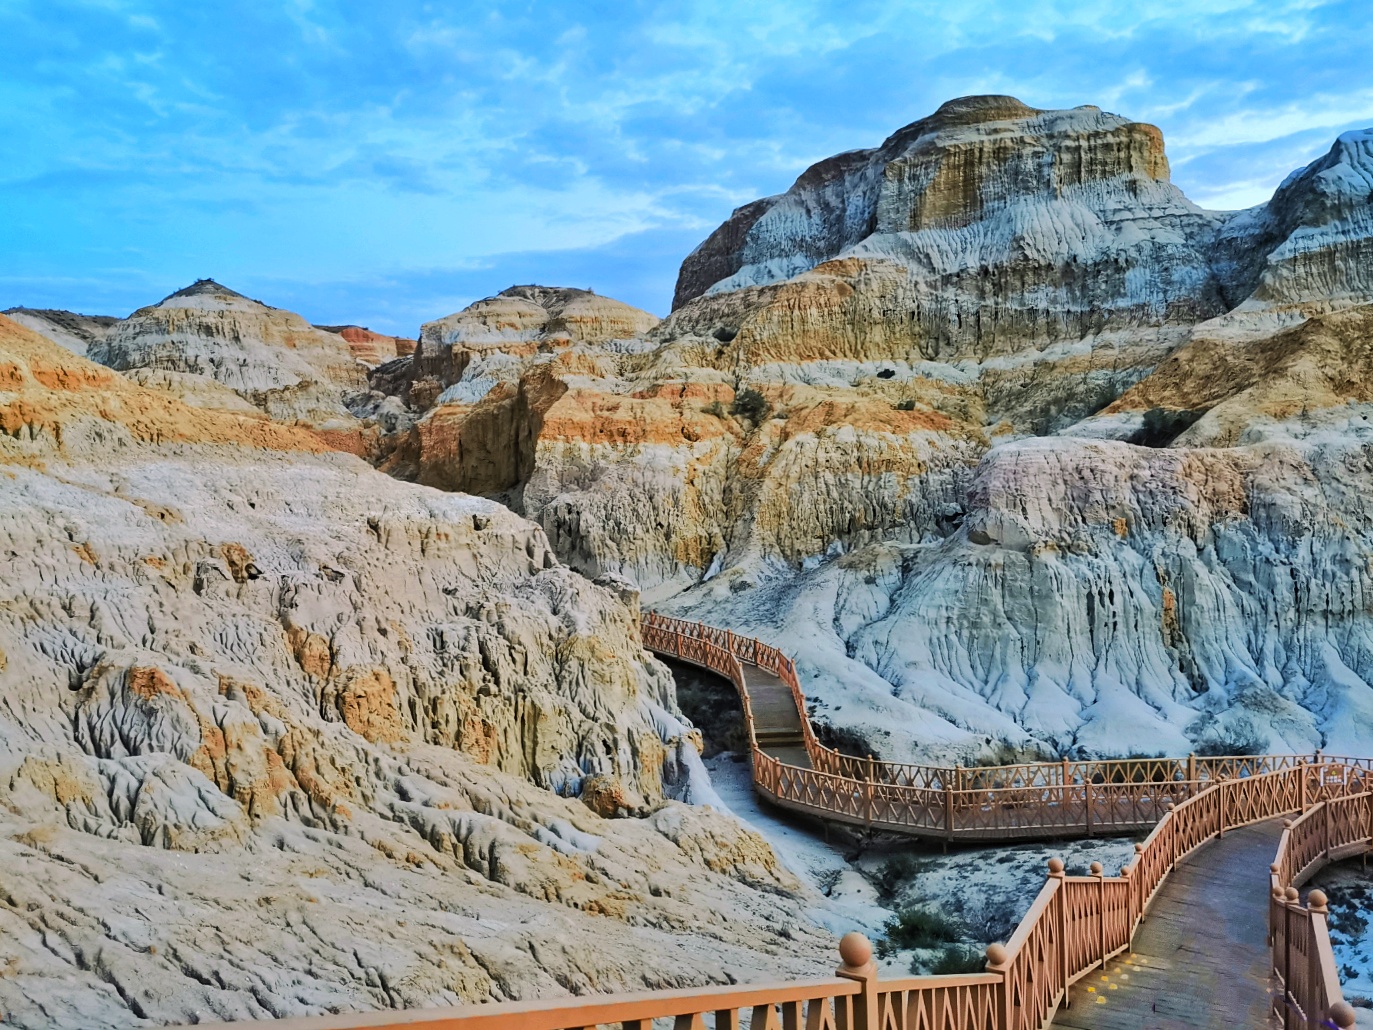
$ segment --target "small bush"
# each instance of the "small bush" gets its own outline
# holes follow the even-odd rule
[[[958,941],[961,936],[961,925],[937,912],[914,908],[899,910],[898,915],[884,925],[884,937],[878,942],[877,950],[880,957],[889,957],[898,951],[932,947]]]
[[[1198,742],[1195,749],[1198,756],[1209,757],[1258,755],[1267,752],[1267,740],[1256,731],[1244,728],[1231,731],[1224,736],[1218,735],[1209,739]]]
[[[770,409],[766,398],[757,389],[745,388],[737,393],[729,410],[731,414],[748,420],[755,423],[759,423],[765,419]]]
[[[832,896],[833,891],[838,884],[842,876],[842,870],[837,868],[822,871],[817,877],[817,884],[822,894],[827,897]]]
[[[702,408],[702,412],[717,418],[723,419],[726,414],[724,408],[719,400],[715,400]]]
[[[908,853],[900,853],[886,860],[871,877],[874,886],[881,898],[888,900],[895,898],[902,887],[927,870],[929,863]]]
[[[903,399],[894,406],[896,410],[905,411],[911,411],[915,409],[917,403],[912,399]]]
[[[964,974],[984,972],[986,961],[984,955],[971,946],[955,945],[945,949],[931,967],[929,972],[935,975]]]

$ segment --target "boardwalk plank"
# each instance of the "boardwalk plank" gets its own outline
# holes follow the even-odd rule
[[[1269,951],[1266,944],[1267,926],[1268,869],[1281,832],[1281,824],[1275,820],[1234,831],[1202,848],[1176,870],[1160,892],[1136,936],[1133,954],[1123,954],[1073,987],[1071,1008],[1059,1012],[1052,1026],[1072,1030],[1173,1030],[1183,1028],[1228,1027],[1264,1028],[1269,1004]]]

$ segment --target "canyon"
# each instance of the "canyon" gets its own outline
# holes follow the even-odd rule
[[[122,319],[16,307],[0,320],[0,851],[16,875],[0,895],[0,1009],[15,1025],[76,1027],[138,1019],[155,1023],[526,997],[828,972],[843,921],[879,926],[884,913],[862,878],[711,785],[732,776],[680,709],[671,672],[643,649],[638,617],[645,606],[766,639],[794,657],[812,719],[825,739],[856,754],[941,763],[1237,749],[1370,753],[1373,743],[1372,567],[1373,130],[1347,134],[1250,211],[1206,212],[1172,185],[1160,130],[1092,107],[1043,112],[1005,96],[956,99],[874,147],[820,161],[783,194],[743,205],[685,259],[665,318],[583,289],[518,285],[420,326],[415,340],[309,321],[204,279]]]

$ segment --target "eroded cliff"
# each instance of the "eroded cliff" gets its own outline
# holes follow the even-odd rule
[[[593,583],[559,564],[540,529],[491,502],[398,482],[323,444],[317,433],[247,414],[195,407],[76,356],[0,317],[0,852],[11,875],[0,900],[0,1007],[8,1026],[37,1027],[183,1022],[673,985],[780,970],[819,972],[829,960],[830,936],[798,918],[794,900],[804,892],[762,841],[726,815],[672,799],[710,800],[692,730],[679,717],[668,672],[640,649],[636,595],[621,582]]]

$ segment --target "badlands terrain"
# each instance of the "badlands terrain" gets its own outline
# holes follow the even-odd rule
[[[122,319],[16,307],[0,324],[0,864],[0,1018],[19,1027],[134,1025],[539,996],[820,973],[832,968],[835,931],[882,922],[881,871],[848,865],[751,806],[729,758],[701,761],[702,736],[681,711],[671,672],[642,650],[637,616],[644,605],[762,636],[795,656],[815,722],[837,745],[895,760],[961,761],[1243,748],[1373,753],[1373,521],[1373,130],[1348,134],[1248,212],[1205,212],[1172,186],[1160,131],[1093,108],[1040,112],[1004,96],[954,100],[880,144],[815,164],[786,193],[744,205],[686,257],[665,319],[583,290],[519,285],[418,327],[416,341],[308,321],[204,279]],[[989,938],[1005,919],[977,912]]]

